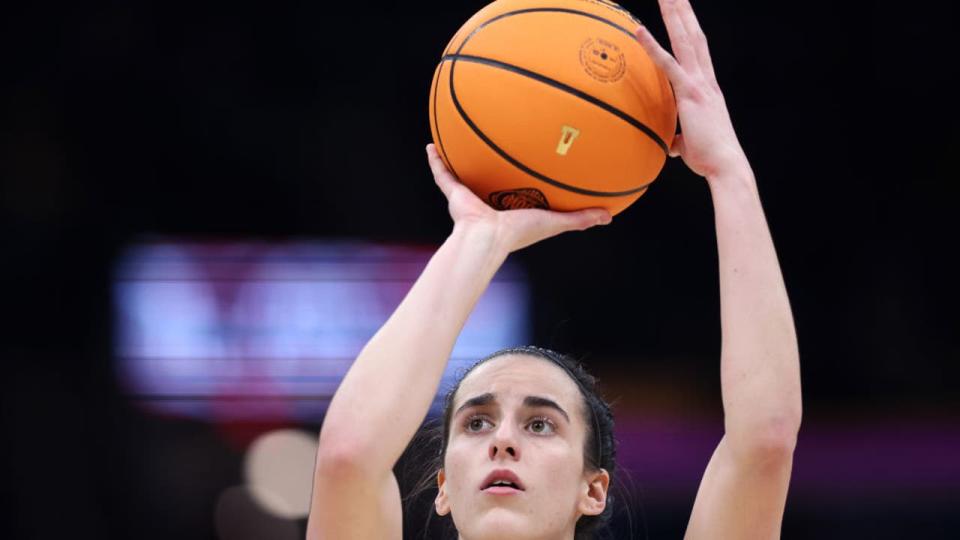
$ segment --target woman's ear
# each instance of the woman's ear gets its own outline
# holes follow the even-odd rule
[[[610,478],[610,474],[603,468],[587,473],[585,479],[585,488],[582,493],[579,501],[578,508],[582,515],[592,516],[601,514],[605,510]]]
[[[450,510],[445,489],[445,474],[443,469],[440,469],[437,474],[438,493],[435,502],[435,508],[438,515],[443,516],[449,513]]]

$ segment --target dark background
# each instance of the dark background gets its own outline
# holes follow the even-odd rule
[[[427,2],[376,4],[309,2],[174,4],[165,2],[33,4],[8,9],[0,19],[0,176],[2,183],[3,382],[2,535],[8,538],[110,537],[213,538],[212,499],[239,476],[240,454],[222,446],[208,424],[145,416],[118,392],[111,362],[110,270],[119,250],[146,235],[193,239],[275,240],[336,238],[439,244],[450,226],[442,197],[430,179],[422,147],[430,140],[426,105],[432,71],[450,35],[485,2]],[[886,2],[793,3],[696,2],[739,137],[753,164],[791,298],[801,347],[805,410],[797,460],[809,426],[876,426],[897,441],[899,426],[924,425],[947,441],[960,441],[957,230],[958,104],[952,48],[957,9],[953,4]],[[719,333],[716,247],[708,189],[680,163],[671,161],[649,193],[606,228],[554,239],[517,254],[533,285],[536,342],[586,357],[603,380],[646,371],[696,390],[692,409],[719,420]],[[948,538],[960,522],[955,485],[894,485],[868,496],[821,502],[830,493],[792,492],[785,515],[784,538]],[[689,498],[643,498],[650,538],[679,538],[692,504]],[[878,475],[917,465],[879,443],[862,451],[883,461]],[[623,4],[664,39],[666,35],[653,0]]]

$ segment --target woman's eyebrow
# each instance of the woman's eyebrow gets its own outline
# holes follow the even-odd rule
[[[571,421],[566,411],[553,400],[544,397],[531,395],[524,398],[523,405],[529,408],[537,408],[544,407],[553,409],[563,416],[568,423]],[[464,410],[472,407],[476,407],[488,405],[497,401],[494,393],[485,393],[466,400],[456,411],[453,416],[457,416]]]
[[[532,408],[544,407],[554,409],[565,418],[568,423],[571,421],[566,411],[554,401],[548,398],[537,396],[526,396],[523,402],[524,406]]]
[[[496,402],[496,398],[494,394],[490,393],[485,393],[466,400],[456,411],[453,416],[459,415],[461,411],[468,408],[482,406]]]

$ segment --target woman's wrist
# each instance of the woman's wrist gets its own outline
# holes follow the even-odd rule
[[[470,258],[476,260],[488,260],[499,266],[507,257],[512,250],[501,231],[501,227],[497,224],[484,220],[462,220],[455,223],[447,241],[457,243],[470,254]]]
[[[741,154],[738,158],[729,160],[727,164],[707,176],[706,180],[712,192],[715,194],[720,191],[748,189],[754,192],[756,185],[755,177],[752,168],[745,156]]]

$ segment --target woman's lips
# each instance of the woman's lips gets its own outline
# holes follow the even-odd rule
[[[507,486],[492,486],[483,490],[483,492],[492,495],[503,496],[507,496],[521,494],[523,491]]]
[[[511,470],[503,468],[494,470],[490,472],[479,486],[481,490],[491,487],[495,485],[500,486],[511,487],[521,491],[525,488],[518,475]]]

